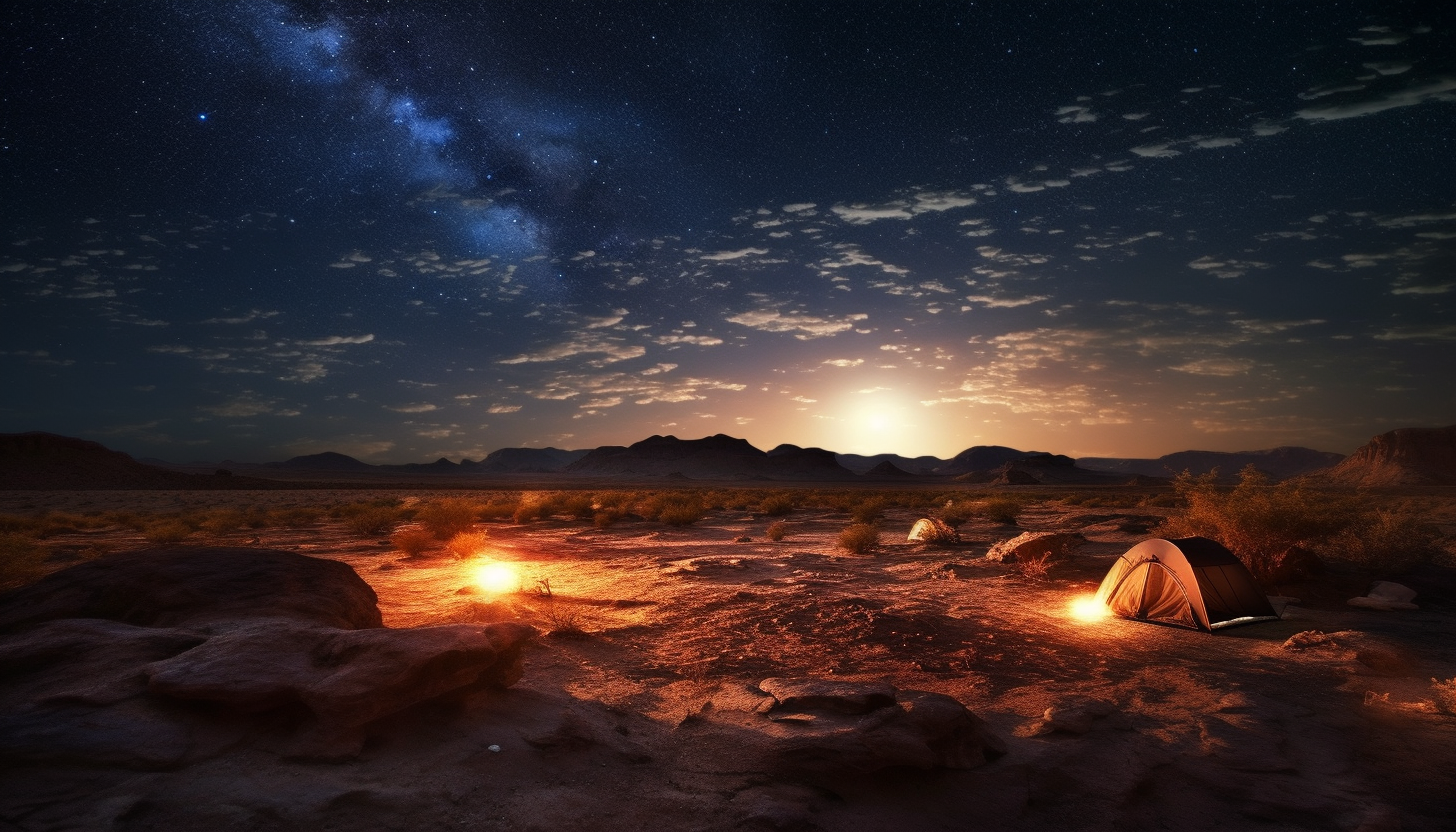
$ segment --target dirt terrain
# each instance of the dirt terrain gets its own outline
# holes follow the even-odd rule
[[[525,676],[516,686],[446,707],[421,707],[379,722],[360,757],[336,763],[291,759],[262,742],[241,742],[228,753],[165,772],[67,765],[6,767],[0,792],[0,829],[337,829],[682,830],[1235,829],[1438,830],[1456,813],[1456,721],[1433,706],[1430,680],[1456,677],[1456,608],[1439,601],[1398,613],[1346,607],[1366,577],[1336,577],[1318,586],[1279,588],[1284,619],[1207,634],[1114,619],[1080,622],[1067,611],[1071,600],[1093,591],[1113,559],[1144,538],[1163,509],[1093,509],[1042,502],[1024,512],[1015,527],[975,519],[961,528],[964,545],[942,548],[904,541],[916,515],[892,509],[881,523],[884,543],[869,555],[848,554],[834,545],[847,514],[799,510],[784,518],[789,534],[777,543],[764,537],[771,518],[724,509],[686,528],[631,520],[606,529],[560,518],[526,524],[484,523],[490,544],[473,560],[438,552],[413,559],[330,520],[291,530],[238,531],[215,542],[286,549],[348,563],[377,591],[386,627],[521,619],[547,633],[527,653]],[[694,728],[713,709],[732,708],[769,676],[885,681],[900,689],[948,694],[982,718],[1009,747],[1004,757],[970,770],[889,770],[867,775],[779,777],[743,765],[733,747]],[[217,505],[286,505],[363,499],[351,493],[41,492],[0,494],[0,511],[169,511]],[[988,546],[1027,530],[1081,531],[1089,542],[1040,581],[983,558]],[[119,550],[147,545],[131,531],[106,529],[58,536],[47,542],[60,550]],[[1286,649],[1287,638],[1305,630],[1361,632],[1359,648]],[[506,592],[481,589],[476,572],[491,561],[517,570]]]

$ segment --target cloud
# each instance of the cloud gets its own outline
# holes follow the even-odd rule
[[[713,346],[720,345],[724,342],[719,338],[710,336],[684,335],[675,334],[657,337],[653,340],[660,345],[687,344],[702,346]]]
[[[1021,297],[1014,297],[983,295],[967,295],[965,300],[972,303],[978,303],[989,308],[1011,308],[1034,304],[1052,299],[1050,295],[1033,295]]]
[[[734,251],[722,251],[701,255],[700,259],[708,261],[727,261],[740,259],[751,256],[761,256],[769,253],[768,249],[754,248],[746,248]]]
[[[1429,101],[1435,101],[1449,103],[1456,102],[1456,79],[1445,78],[1418,85],[1377,98],[1344,104],[1299,110],[1294,116],[1310,121],[1330,121],[1370,115],[1398,108],[1412,106]]]
[[[1368,62],[1362,64],[1363,67],[1374,71],[1381,75],[1385,76],[1402,74],[1412,69],[1412,64],[1404,62]]]
[[[1429,325],[1423,326],[1413,325],[1389,329],[1374,336],[1376,340],[1388,341],[1405,340],[1441,340],[1445,341],[1456,340],[1456,325]]]
[[[296,341],[299,345],[314,346],[330,346],[360,344],[372,342],[375,337],[372,333],[358,336],[330,336],[319,339]]]
[[[1137,155],[1148,158],[1169,158],[1182,155],[1181,151],[1171,149],[1172,142],[1159,144],[1145,145],[1131,148],[1129,151]]]
[[[1221,279],[1227,279],[1240,277],[1252,269],[1265,269],[1270,268],[1270,264],[1257,261],[1217,260],[1211,256],[1205,255],[1189,263],[1189,267],[1196,270],[1205,271]]]
[[[1078,105],[1069,105],[1061,107],[1055,111],[1058,123],[1089,123],[1098,121],[1099,115],[1092,111],[1090,107]]]
[[[864,359],[831,359],[820,362],[823,364],[843,368],[860,366],[864,364]]]
[[[837,319],[793,313],[786,314],[778,311],[761,309],[728,316],[727,321],[755,329],[771,332],[793,332],[796,339],[805,340],[829,336],[852,329],[855,322],[868,319],[868,315],[863,313],[853,314]]]
[[[511,358],[499,360],[497,363],[510,365],[528,363],[540,363],[557,361],[574,356],[587,354],[604,356],[594,363],[607,364],[639,357],[646,353],[646,348],[638,345],[628,345],[618,338],[609,338],[593,332],[580,334],[576,339],[548,347],[533,353],[525,353]]]
[[[853,225],[865,225],[884,219],[907,220],[921,214],[945,211],[977,204],[977,198],[969,192],[947,191],[920,191],[909,194],[907,198],[876,204],[865,203],[837,204],[829,209],[843,221]]]
[[[421,413],[434,411],[439,409],[438,406],[430,403],[413,403],[399,406],[385,406],[385,409],[402,413]]]
[[[523,406],[517,405],[494,404],[486,411],[491,414],[504,414],[517,412],[521,410]]]
[[[913,216],[909,209],[909,203],[901,201],[877,205],[858,204],[852,205],[835,204],[830,210],[846,222],[856,225],[863,225],[885,219],[895,219],[908,220]]]

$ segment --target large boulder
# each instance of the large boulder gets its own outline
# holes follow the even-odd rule
[[[806,678],[769,678],[750,691],[721,690],[702,710],[686,719],[678,729],[691,735],[694,742],[737,756],[745,768],[775,775],[815,779],[873,772],[892,767],[972,769],[1005,754],[1005,742],[987,730],[984,723],[953,697],[931,692],[898,690],[886,682],[863,682]]]
[[[999,562],[1012,562],[1039,558],[1060,559],[1070,557],[1074,550],[1086,542],[1086,538],[1078,533],[1042,532],[1026,532],[1012,539],[999,542],[990,547],[986,556],[988,560]]]
[[[343,562],[308,557],[287,551],[242,547],[164,547],[116,554],[56,572],[29,586],[0,595],[0,634],[45,621],[76,618],[103,619],[150,627],[199,626],[239,619],[279,618],[347,629],[382,627],[375,591]]]
[[[163,769],[215,755],[248,736],[268,736],[301,757],[341,758],[359,752],[370,723],[428,701],[514,684],[522,674],[522,649],[536,632],[526,625],[508,622],[399,629],[382,628],[373,591],[347,565],[276,550],[176,548],[117,555],[55,573],[35,585],[0,597],[0,727],[0,756],[15,760],[61,760]]]

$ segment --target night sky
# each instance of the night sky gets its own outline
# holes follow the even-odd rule
[[[1456,423],[1456,4],[1440,2],[976,3],[128,2],[26,3],[4,15],[0,126],[0,431],[48,430],[164,459],[264,461],[332,449],[378,463],[475,457],[504,446],[597,447],[661,434],[742,436],[765,450],[783,442],[847,452],[951,455],[977,443],[1096,456],[1154,456],[1182,449],[1245,450],[1293,444],[1346,453],[1386,429]]]

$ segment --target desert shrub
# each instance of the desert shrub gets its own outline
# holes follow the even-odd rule
[[[883,517],[887,501],[882,497],[875,496],[861,501],[851,511],[852,518],[856,524],[873,524]]]
[[[415,520],[438,540],[447,540],[460,533],[468,531],[474,526],[478,507],[471,501],[463,499],[441,499],[426,504],[416,512]]]
[[[190,536],[193,532],[193,528],[180,519],[173,518],[155,521],[144,528],[142,534],[147,541],[157,544],[167,544],[180,542]]]
[[[776,492],[765,497],[758,503],[758,513],[768,516],[783,516],[792,512],[796,506],[793,495],[787,492]]]
[[[458,559],[463,560],[474,557],[480,553],[486,548],[489,538],[488,532],[482,530],[463,532],[454,535],[445,545],[446,550]]]
[[[964,502],[958,503],[948,500],[939,512],[939,519],[952,529],[958,528],[974,516],[974,511],[972,506]]]
[[[1293,481],[1271,486],[1267,477],[1250,465],[1241,470],[1239,483],[1231,489],[1218,486],[1217,470],[1196,477],[1185,471],[1175,479],[1175,492],[1187,504],[1183,512],[1167,519],[1158,531],[1165,537],[1204,536],[1218,541],[1240,558],[1259,579],[1268,579],[1277,565],[1280,555],[1294,545],[1317,547],[1354,522],[1360,513],[1357,505],[1350,499],[1308,489]]]
[[[959,544],[961,540],[959,533],[947,523],[929,517],[928,529],[926,526],[926,520],[917,521],[912,528],[912,534],[919,532],[919,541],[931,545],[944,546]]]
[[[589,634],[585,631],[586,617],[579,606],[560,603],[548,594],[548,601],[540,611],[547,635],[562,638],[586,638]]]
[[[1164,493],[1152,494],[1145,497],[1138,503],[1139,506],[1146,507],[1179,508],[1184,507],[1184,502],[1175,491]]]
[[[9,514],[0,514],[0,534],[19,534],[31,532],[36,528],[37,522],[35,518],[21,515]]]
[[[1007,525],[1015,525],[1023,508],[1023,503],[1018,499],[1007,496],[998,496],[987,499],[979,505],[980,513],[991,521]]]
[[[1374,509],[1358,513],[1347,525],[1319,547],[1321,554],[1357,564],[1371,572],[1385,571],[1391,574],[1400,574],[1432,560],[1440,554],[1439,531],[1411,509]]]
[[[373,506],[363,506],[349,513],[344,519],[344,525],[356,535],[371,537],[383,534],[391,529],[400,515],[397,507],[385,505],[375,505]]]
[[[574,492],[576,493],[563,493],[554,500],[554,513],[567,514],[578,520],[589,520],[594,518],[596,503],[592,494],[588,493]]]
[[[1443,713],[1456,715],[1456,678],[1444,681],[1432,677],[1431,682],[1434,704]]]
[[[854,554],[865,554],[880,544],[880,534],[878,529],[875,525],[868,523],[855,523],[843,530],[838,537],[838,546]]]
[[[246,524],[247,517],[242,511],[234,509],[219,509],[207,513],[199,519],[198,528],[202,531],[212,534],[224,534],[235,531]]]
[[[672,526],[686,526],[691,525],[701,519],[706,511],[696,494],[674,494],[662,501],[655,518],[660,522]]]
[[[776,542],[781,541],[788,535],[788,527],[786,523],[782,521],[775,521],[768,526],[765,531],[765,535],[768,539]]]
[[[295,528],[310,525],[319,521],[323,518],[325,513],[322,508],[314,506],[290,506],[276,509],[267,513],[266,525],[288,528]],[[257,527],[251,517],[247,525]]]
[[[411,557],[417,557],[435,544],[436,538],[432,533],[422,528],[412,527],[396,531],[391,537],[390,541],[394,548]]]
[[[0,536],[0,590],[13,588],[33,582],[43,575],[48,550],[31,537],[13,532],[2,532]]]
[[[543,516],[543,505],[544,501],[542,495],[533,493],[522,495],[511,515],[512,521],[517,524],[524,524],[539,519]]]
[[[477,508],[477,517],[486,521],[499,521],[513,517],[522,497],[519,493],[498,493],[490,496],[488,500]]]
[[[615,507],[605,507],[595,512],[593,519],[593,525],[597,528],[605,529],[614,525],[624,517],[626,512],[623,509]]]

